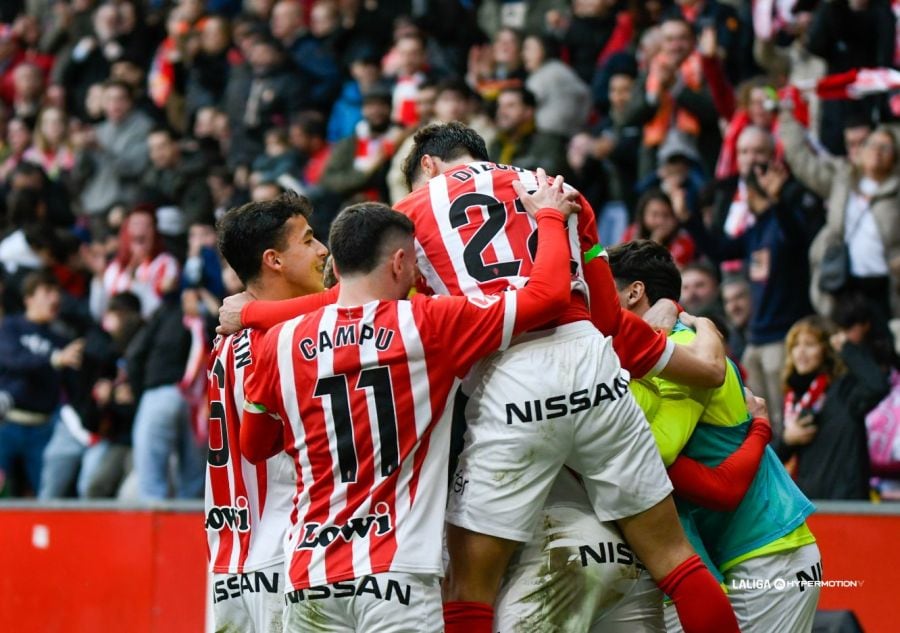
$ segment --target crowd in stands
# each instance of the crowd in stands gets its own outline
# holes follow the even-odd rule
[[[344,205],[368,199],[395,203],[410,192],[401,172],[416,129],[431,122],[463,121],[485,137],[493,161],[564,175],[591,203],[604,244],[646,238],[667,246],[683,273],[683,307],[717,321],[748,386],[769,403],[775,448],[807,495],[820,499],[900,498],[900,409],[891,387],[899,383],[895,339],[900,318],[900,99],[886,87],[838,96],[818,89],[823,78],[863,68],[900,69],[899,1],[892,0],[23,0],[0,2],[0,263],[3,317],[0,329],[0,488],[5,496],[162,498],[202,496],[206,455],[205,364],[222,298],[242,288],[216,251],[215,223],[228,208],[295,190],[312,200],[314,232],[325,242],[331,220]]]

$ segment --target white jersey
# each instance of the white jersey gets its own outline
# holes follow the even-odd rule
[[[209,569],[215,573],[245,573],[269,567],[283,560],[283,538],[290,519],[296,482],[292,458],[283,452],[258,465],[254,465],[241,456],[239,439],[245,380],[255,370],[253,349],[265,332],[245,329],[239,333],[217,340],[210,358],[208,373],[209,415],[210,423],[205,500]]]

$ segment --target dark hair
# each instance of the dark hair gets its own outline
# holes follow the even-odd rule
[[[637,237],[643,239],[650,237],[645,224],[645,217],[646,209],[651,202],[658,201],[663,202],[670,210],[674,217],[674,211],[672,202],[669,196],[663,190],[654,188],[647,191],[640,197],[637,203],[636,211]],[[667,236],[667,242],[678,232],[677,224],[672,235]]]
[[[218,247],[225,259],[246,286],[260,275],[263,253],[269,248],[282,249],[286,235],[286,222],[294,217],[301,216],[308,219],[312,213],[312,207],[308,199],[293,192],[286,192],[271,201],[251,202],[226,212],[218,224]]]
[[[403,171],[407,184],[411,188],[420,168],[420,163],[423,156],[428,155],[447,161],[469,155],[476,160],[489,160],[488,152],[483,138],[472,129],[458,122],[452,122],[445,124],[433,124],[426,126],[417,132],[414,138],[414,146],[403,166]]]
[[[126,92],[129,101],[134,102],[134,90],[131,85],[124,81],[117,79],[108,79],[103,82],[102,86],[104,90],[111,88],[120,88]]]
[[[451,92],[455,93],[463,99],[467,100],[472,96],[473,92],[466,82],[464,80],[457,78],[448,78],[436,83],[437,93],[438,98],[445,92]]]
[[[157,124],[151,129],[147,136],[158,134],[166,134],[170,141],[177,141],[181,139],[178,134],[175,130],[168,126],[163,124]]]
[[[681,291],[681,276],[668,249],[650,240],[635,240],[608,249],[609,262],[617,287],[621,288],[636,281],[641,281],[644,285],[646,294],[651,305],[662,299],[678,301]]]
[[[327,131],[327,123],[324,117],[320,112],[313,110],[305,110],[298,113],[292,117],[291,125],[296,126],[309,136],[325,138]]]
[[[128,291],[124,291],[111,296],[107,304],[106,310],[112,312],[128,312],[140,314],[141,310],[141,303],[139,298],[133,293]]]
[[[27,274],[22,281],[21,288],[21,294],[23,298],[27,298],[33,296],[39,288],[44,287],[55,289],[60,289],[60,284],[56,277],[48,270],[44,269]]]
[[[509,86],[502,89],[499,94],[503,94],[510,93],[519,95],[522,102],[526,107],[535,108],[537,107],[537,101],[533,92],[523,86]]]
[[[700,260],[689,263],[682,268],[681,274],[683,275],[688,272],[695,271],[702,273],[714,280],[717,284],[721,284],[721,274],[718,268],[713,266],[705,261]]]
[[[524,39],[534,38],[541,44],[543,51],[544,61],[552,59],[559,59],[561,55],[561,44],[559,40],[549,35],[531,34]]]
[[[30,224],[43,224],[46,220],[47,211],[45,202],[41,191],[30,188],[12,189],[6,197],[7,213],[10,225],[17,228]]]
[[[357,273],[364,274],[371,272],[378,264],[384,255],[383,251],[394,237],[411,237],[414,233],[414,224],[408,217],[381,203],[371,202],[364,202],[347,207],[339,213],[333,222],[329,234],[329,244],[334,262],[341,275]]]

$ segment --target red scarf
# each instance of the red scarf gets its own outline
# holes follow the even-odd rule
[[[831,380],[829,375],[825,373],[821,373],[815,377],[807,390],[798,398],[795,390],[790,390],[785,394],[784,413],[785,419],[791,416],[798,416],[804,411],[811,411],[816,414],[822,409],[825,399],[825,394],[829,386]]]

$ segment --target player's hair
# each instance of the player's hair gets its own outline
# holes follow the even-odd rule
[[[650,240],[635,240],[608,249],[610,267],[617,286],[620,289],[636,281],[641,281],[644,285],[646,294],[651,305],[662,299],[678,301],[681,291],[681,276],[668,249]]]
[[[340,275],[357,274],[366,274],[375,269],[385,255],[385,251],[396,237],[411,237],[414,233],[414,224],[408,217],[381,203],[365,202],[349,206],[339,213],[332,224],[329,235],[329,243],[333,260]]]
[[[485,161],[489,159],[488,152],[483,138],[476,132],[464,124],[455,121],[444,124],[433,124],[426,126],[417,132],[414,138],[414,146],[403,166],[403,171],[407,184],[411,188],[421,168],[420,164],[423,156],[428,155],[447,161],[456,159],[469,154],[473,159]]]
[[[268,249],[284,249],[286,236],[286,224],[289,219],[299,216],[309,219],[313,211],[312,206],[308,199],[293,192],[286,192],[271,201],[251,202],[228,211],[217,224],[219,249],[225,259],[245,285],[257,280],[262,268],[262,255]]]

